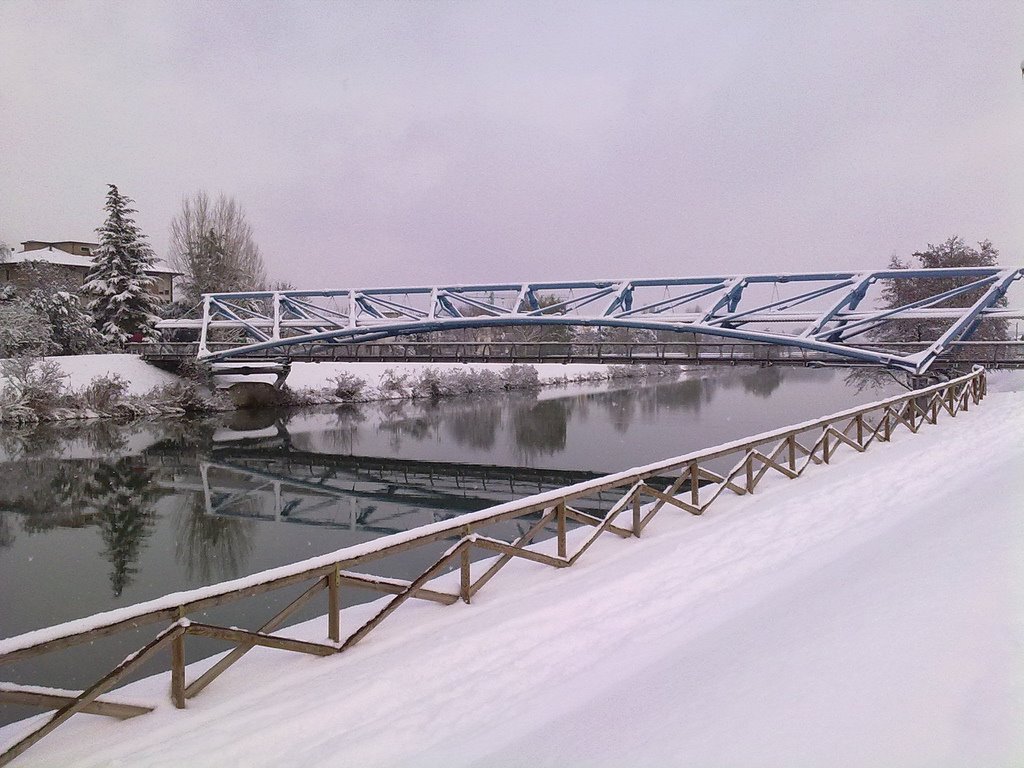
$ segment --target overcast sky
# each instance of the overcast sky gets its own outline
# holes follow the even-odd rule
[[[0,0],[0,239],[94,239],[108,181],[136,200],[139,222],[161,257],[166,253],[169,225],[183,195],[201,189],[233,195],[248,212],[272,277],[304,287],[784,271],[877,266],[954,234],[995,242],[1005,263],[1024,264],[1024,2],[637,2],[200,2],[68,2]]]

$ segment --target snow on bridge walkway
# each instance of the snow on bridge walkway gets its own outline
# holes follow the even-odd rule
[[[322,660],[259,648],[180,712],[166,702],[151,714],[121,723],[81,714],[14,763],[20,766],[483,766],[947,766],[1018,766],[1024,764],[1024,520],[1024,394],[995,391],[1011,380],[994,375],[983,405],[915,436],[903,431],[865,454],[839,452],[832,468],[812,468],[801,480],[769,479],[751,496],[724,498],[704,516],[661,514],[639,540],[602,537],[574,568],[557,570],[516,560],[495,588],[481,591],[471,605],[412,604],[392,617],[388,631],[375,634],[348,653]],[[126,687],[118,700],[165,698],[165,675]],[[321,640],[323,619],[295,628],[295,636]],[[32,720],[0,730],[0,742],[10,743]]]

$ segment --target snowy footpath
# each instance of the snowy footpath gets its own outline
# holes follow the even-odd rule
[[[831,467],[813,467],[800,480],[767,479],[752,496],[722,498],[703,518],[663,511],[638,539],[604,538],[571,570],[514,562],[466,605],[408,604],[348,654],[322,659],[259,649],[178,712],[167,702],[168,675],[134,684],[110,698],[164,702],[154,713],[121,723],[81,714],[13,763],[17,766],[432,766],[671,766],[784,768],[857,766],[1000,767],[1024,766],[1024,399],[1024,392],[994,392],[969,412],[857,454],[841,450]],[[293,628],[295,636],[323,639],[324,620]],[[0,730],[0,743],[8,744],[39,719]]]

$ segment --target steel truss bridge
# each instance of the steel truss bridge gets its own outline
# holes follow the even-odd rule
[[[1024,267],[964,268],[688,277],[326,290],[301,290],[206,294],[191,316],[158,323],[166,342],[135,347],[148,359],[170,361],[190,357],[208,365],[234,366],[240,372],[257,372],[259,361],[338,360],[533,360],[619,362],[695,362],[874,365],[921,375],[937,361],[1024,366],[1024,341],[971,343],[972,335],[988,320],[1013,324],[1024,318],[1024,301],[1010,290],[1024,275]],[[882,308],[882,294],[910,280],[919,298],[900,306]],[[553,325],[593,330],[568,340],[544,341]],[[666,341],[666,332],[694,334],[690,343]],[[540,339],[511,339],[512,328]],[[915,329],[926,326],[928,341],[918,341]],[[616,328],[634,332],[616,341]],[[175,342],[175,337],[191,334],[191,339]]]

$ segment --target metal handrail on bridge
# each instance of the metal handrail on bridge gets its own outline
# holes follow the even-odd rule
[[[763,342],[720,342],[698,341],[675,342],[571,341],[427,341],[395,340],[386,342],[319,344],[295,344],[284,350],[277,348],[254,350],[234,359],[235,363],[287,360],[291,362],[414,362],[445,363],[449,362],[643,364],[669,364],[698,365],[705,364],[810,366],[828,364],[850,366],[875,364],[799,347],[786,347]],[[940,363],[982,364],[986,367],[1024,367],[1024,342],[1014,341],[953,341],[938,359]],[[147,342],[128,345],[129,351],[151,362],[194,360],[199,348],[198,342]],[[880,354],[904,355],[926,349],[931,342],[864,343],[861,348]],[[232,347],[228,344],[209,343],[208,348],[214,352]]]
[[[624,537],[638,537],[657,513],[667,506],[698,516],[726,492],[740,495],[751,494],[769,471],[794,480],[812,465],[828,464],[841,445],[861,453],[876,442],[887,442],[900,426],[916,434],[925,423],[937,424],[941,413],[954,417],[980,401],[986,393],[985,369],[977,368],[970,375],[820,418],[514,501],[245,577],[34,631],[0,641],[0,665],[44,655],[153,623],[170,622],[150,641],[80,693],[0,682],[0,700],[57,709],[50,719],[0,753],[0,766],[6,765],[77,713],[86,712],[125,719],[153,709],[99,698],[166,646],[171,649],[170,690],[173,704],[180,708],[256,645],[318,656],[330,656],[349,650],[411,597],[446,604],[470,599],[514,557],[557,568],[572,567],[602,533]],[[296,585],[307,584],[305,591],[254,631],[191,621],[188,616],[209,608]],[[415,549],[453,538],[455,542],[414,580],[407,581],[351,570]],[[292,614],[322,592],[327,592],[326,640],[309,642],[274,634]],[[375,615],[345,637],[341,634],[341,585],[393,595]],[[190,636],[217,638],[236,647],[190,683],[186,682],[185,639]],[[612,491],[618,496],[603,518],[581,512],[576,500]],[[512,520],[530,521],[529,529],[509,542],[486,530]],[[431,580],[454,566],[460,572],[458,592],[435,589]],[[568,523],[594,527],[570,555]],[[531,546],[548,527],[554,526],[555,555]],[[724,475],[707,468],[710,462],[736,456],[734,467]],[[665,475],[675,478],[668,487],[650,484]],[[493,558],[473,564],[472,552],[484,552]],[[631,519],[627,525],[616,523],[624,513]]]

